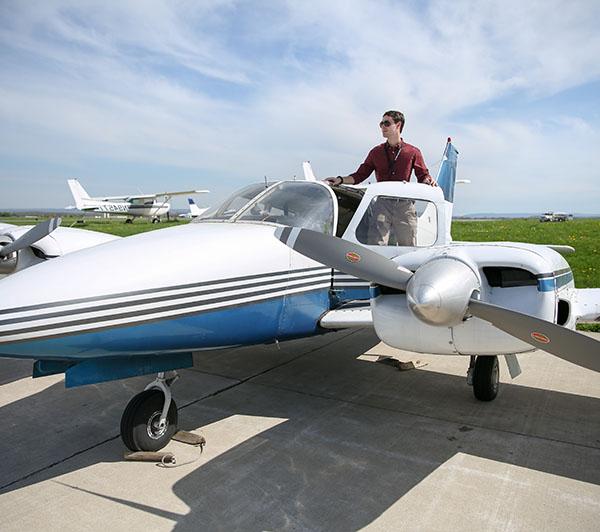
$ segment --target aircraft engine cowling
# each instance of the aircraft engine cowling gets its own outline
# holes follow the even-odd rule
[[[408,307],[417,318],[429,325],[451,327],[461,323],[466,313],[470,297],[476,291],[480,289],[480,281],[476,268],[460,257],[444,255],[435,258],[421,265],[410,279],[406,290]]]

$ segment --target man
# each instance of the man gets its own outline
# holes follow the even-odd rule
[[[329,185],[358,184],[365,180],[375,171],[377,181],[409,181],[413,170],[418,181],[433,186],[438,185],[430,175],[419,149],[403,141],[401,134],[406,120],[401,112],[392,110],[385,112],[379,125],[386,142],[374,147],[355,173],[345,176],[330,177],[325,180]],[[369,226],[368,243],[382,245],[416,245],[416,227],[417,219],[414,203],[410,200],[402,200],[381,198],[372,208],[372,222]]]

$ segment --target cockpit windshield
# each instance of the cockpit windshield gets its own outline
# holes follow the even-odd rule
[[[199,222],[209,220],[228,220],[243,207],[260,193],[273,184],[271,183],[256,183],[247,186],[235,192],[219,205],[211,208],[200,216],[194,219],[193,222]]]
[[[334,223],[334,207],[333,198],[330,192],[325,186],[310,182],[298,182],[286,181],[278,184],[272,188],[264,195],[258,198],[250,204],[236,217],[235,221],[260,221],[277,223],[294,227],[301,227],[333,235]]]

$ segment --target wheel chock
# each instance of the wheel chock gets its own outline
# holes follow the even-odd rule
[[[174,434],[171,439],[182,443],[195,446],[199,446],[202,451],[206,443],[206,441],[204,437],[184,430],[180,430]]]
[[[135,452],[125,453],[124,459],[128,461],[155,462],[159,462],[163,464],[175,464],[176,462],[175,458],[173,453],[167,452],[159,452],[141,451]]]

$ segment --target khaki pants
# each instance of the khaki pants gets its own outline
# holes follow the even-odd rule
[[[368,229],[368,242],[370,245],[401,246],[416,246],[417,215],[414,201],[406,199],[386,198],[378,198],[372,208],[371,222]]]

